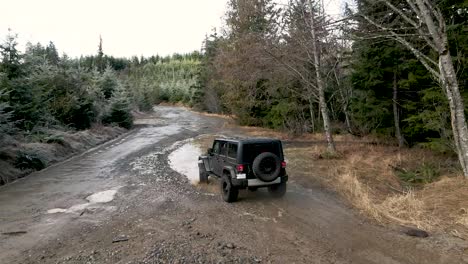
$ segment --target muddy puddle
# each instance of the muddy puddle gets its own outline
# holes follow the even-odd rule
[[[86,197],[87,203],[80,204],[74,205],[66,209],[64,208],[56,208],[50,209],[46,212],[50,214],[63,213],[76,213],[81,212],[86,209],[95,207],[100,206],[99,204],[109,203],[109,202],[113,201],[115,196],[117,192],[120,187],[116,188],[95,193]]]
[[[214,196],[219,194],[219,183],[215,177],[209,177],[208,183],[200,183],[199,180],[198,157],[203,154],[202,145],[204,144],[199,144],[207,137],[212,138],[212,135],[204,135],[188,141],[179,142],[175,144],[176,146],[172,152],[168,157],[170,168],[185,176],[189,181],[195,188],[199,194],[210,196]]]
[[[187,177],[188,180],[194,185],[198,184],[199,180],[198,157],[203,153],[199,146],[195,145],[193,142],[189,142],[174,150],[169,156],[169,163],[171,168],[181,174]]]

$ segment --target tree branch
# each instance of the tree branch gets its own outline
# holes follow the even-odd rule
[[[361,16],[371,24],[385,31],[387,31],[391,34],[393,38],[402,44],[410,50],[418,59],[433,76],[440,80],[440,73],[428,64],[431,63],[435,66],[437,67],[439,65],[435,61],[430,58],[422,53],[418,50],[410,43],[393,31],[380,25],[365,15],[361,14]]]

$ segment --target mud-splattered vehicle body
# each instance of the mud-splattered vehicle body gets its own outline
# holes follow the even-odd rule
[[[264,138],[260,139],[227,139],[222,138],[214,140],[212,148],[207,149],[207,154],[199,157],[200,182],[207,182],[209,174],[220,178],[220,184],[223,199],[227,202],[233,202],[237,200],[239,189],[248,189],[254,191],[259,188],[266,187],[273,196],[280,197],[284,195],[286,191],[286,184],[288,177],[286,170],[286,163],[284,159],[282,144],[280,140]]]

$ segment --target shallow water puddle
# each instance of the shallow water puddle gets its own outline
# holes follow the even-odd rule
[[[160,117],[170,119],[179,117],[180,114],[176,113],[169,112],[169,113],[164,114]]]
[[[100,192],[99,192],[89,196],[86,199],[91,203],[107,203],[113,200],[115,195],[117,192],[117,190],[108,190]]]
[[[63,213],[67,212],[67,209],[57,208],[53,208],[55,209],[51,209],[46,212],[50,214],[59,213]]]
[[[111,202],[114,199],[115,195],[120,187],[117,188],[112,190],[108,190],[95,193],[85,198],[89,202],[87,203],[86,203],[74,205],[67,209],[60,208],[56,208],[48,210],[47,212],[48,214],[63,213],[74,213],[82,211],[91,206],[98,204]]]
[[[201,149],[197,146],[191,143],[188,143],[183,145],[179,148],[172,152],[169,156],[169,163],[171,168],[181,174],[185,175],[189,180],[193,184],[197,184],[199,181],[198,158],[202,153]]]

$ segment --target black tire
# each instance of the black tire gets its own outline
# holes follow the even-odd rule
[[[257,156],[254,160],[252,166],[253,171],[256,177],[265,182],[270,182],[274,180],[279,176],[281,169],[281,162],[278,156],[270,152],[264,152]]]
[[[206,169],[203,163],[199,163],[198,166],[199,164],[199,182],[202,183],[206,183],[208,182],[208,178],[209,174],[206,170]]]
[[[269,186],[268,189],[269,193],[274,197],[279,198],[284,196],[286,192],[287,186],[286,182],[282,182],[279,184],[277,184]]]
[[[221,177],[220,184],[222,197],[225,202],[231,203],[236,201],[238,197],[238,193],[239,191],[236,187],[232,186],[232,185],[228,177],[229,176],[223,175],[225,176]]]

